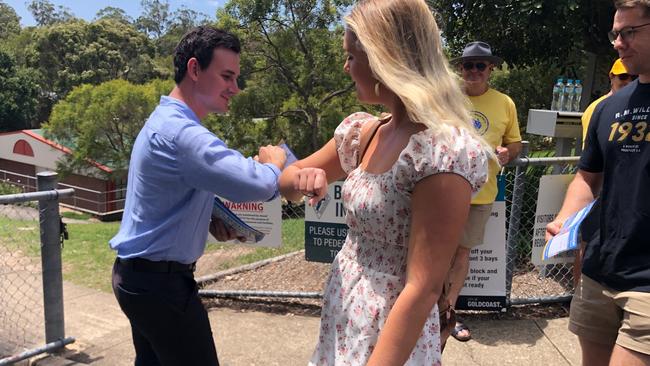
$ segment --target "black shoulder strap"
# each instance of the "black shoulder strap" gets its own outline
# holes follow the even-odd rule
[[[381,118],[376,122],[374,126],[371,127],[371,131],[367,131],[370,135],[368,139],[366,139],[365,143],[362,148],[361,153],[358,157],[357,165],[361,164],[362,161],[365,154],[379,127],[385,123],[390,119],[387,118]]]

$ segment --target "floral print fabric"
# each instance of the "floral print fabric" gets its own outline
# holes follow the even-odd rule
[[[334,136],[341,165],[348,175],[342,189],[348,234],[345,244],[334,260],[325,289],[318,344],[309,365],[363,365],[367,362],[390,311],[405,284],[407,248],[410,228],[410,195],[416,183],[429,175],[446,172],[456,173],[468,180],[475,194],[487,179],[487,157],[478,141],[463,130],[458,130],[451,144],[439,144],[429,129],[413,135],[392,168],[381,174],[366,173],[357,165],[362,125],[377,118],[365,113],[355,113],[346,118],[337,128]],[[438,309],[436,305],[431,312],[420,337],[406,365],[440,365],[440,347]]]

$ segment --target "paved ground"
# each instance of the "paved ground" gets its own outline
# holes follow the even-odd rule
[[[538,365],[580,365],[579,349],[577,339],[566,330],[567,318],[549,320],[509,320],[471,321],[474,339],[463,344],[450,338],[443,360],[445,366]],[[223,308],[210,311],[210,318],[221,363],[225,366],[278,365],[306,365],[317,339],[318,317],[270,314],[257,312],[244,312]],[[64,292],[66,320],[66,335],[75,337],[77,341],[68,347],[68,351],[61,355],[33,360],[32,364],[42,366],[87,365],[125,366],[133,364],[133,354],[128,323],[112,295],[65,283]]]

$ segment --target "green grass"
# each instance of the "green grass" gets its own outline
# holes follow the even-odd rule
[[[76,284],[109,292],[111,291],[111,270],[115,257],[115,252],[109,248],[108,242],[117,232],[119,228],[119,222],[107,223],[67,224],[69,240],[65,241],[62,252],[63,274],[64,279]]]
[[[115,252],[109,248],[108,241],[117,233],[120,223],[88,222],[89,223],[67,224],[70,239],[65,241],[62,252],[63,274],[64,280],[83,286],[111,292],[111,268],[115,258]],[[37,258],[40,254],[40,234],[37,220],[16,220],[0,217],[0,244],[12,251],[20,250],[26,255]],[[227,263],[220,270],[257,261],[302,249],[304,245],[304,221],[300,219],[289,219],[283,221],[283,246],[279,248],[257,248],[252,252]],[[217,250],[230,244],[217,244],[208,246],[207,251]]]
[[[65,218],[79,220],[86,220],[91,219],[92,215],[85,213],[69,211],[68,211],[60,213],[63,218]]]
[[[257,248],[252,252],[241,256],[231,261],[227,261],[217,269],[222,270],[242,265],[247,264],[304,249],[304,219],[285,219],[282,224],[282,235],[283,245],[279,248]],[[206,251],[215,250],[221,248],[229,244],[214,244],[208,246]]]

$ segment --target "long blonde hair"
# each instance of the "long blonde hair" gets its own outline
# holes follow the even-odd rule
[[[460,88],[458,77],[452,70],[442,50],[440,32],[431,10],[423,0],[361,0],[345,19],[349,31],[355,34],[361,49],[367,54],[370,67],[376,79],[397,95],[403,103],[411,121],[424,124],[443,140],[451,141],[454,135],[451,131],[456,128],[464,128],[472,134],[479,137],[472,124],[468,107],[469,101]],[[487,149],[487,144],[479,138]]]

